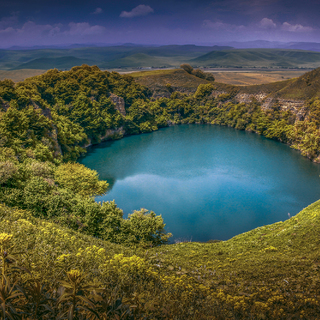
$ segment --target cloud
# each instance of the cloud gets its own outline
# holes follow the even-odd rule
[[[80,23],[76,23],[72,22],[70,23],[69,24],[69,30],[65,31],[65,34],[72,35],[90,35],[103,34],[106,30],[106,28],[102,26],[96,25],[92,26],[88,23],[86,22]]]
[[[261,28],[266,29],[273,29],[277,27],[276,23],[274,23],[272,19],[264,18],[260,21],[259,25]]]
[[[103,13],[103,10],[102,9],[98,7],[99,8],[96,8],[94,12],[91,14],[99,14]]]
[[[305,26],[303,26],[300,24],[293,25],[287,22],[284,22],[282,25],[282,30],[290,32],[310,32],[315,30],[311,27]]]
[[[21,28],[8,27],[0,29],[0,48],[9,47],[15,45],[29,46],[38,45],[46,45],[72,43],[89,43],[95,41],[101,41],[105,36],[109,36],[110,32],[103,26],[97,25],[91,25],[87,22],[77,23],[72,22],[67,25],[58,24],[52,25],[49,24],[45,25],[37,24],[32,21],[28,21]]]
[[[122,11],[120,15],[120,17],[125,18],[131,18],[139,16],[144,16],[154,12],[154,11],[150,6],[146,5],[139,5],[133,9],[132,10],[128,12],[126,11]]]
[[[236,25],[220,22],[214,22],[210,20],[204,20],[202,26],[205,28],[213,29],[215,30],[219,30],[232,31],[245,29],[245,26],[241,25]]]

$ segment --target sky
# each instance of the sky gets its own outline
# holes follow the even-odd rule
[[[262,40],[288,42],[320,42],[320,0],[164,0],[160,1],[156,0],[89,0],[0,0],[0,48],[7,48],[13,46],[38,46],[84,44],[112,44],[127,43],[161,45],[172,44],[185,44],[212,45],[224,42]]]

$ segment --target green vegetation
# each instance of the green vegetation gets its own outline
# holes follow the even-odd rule
[[[97,65],[101,68],[108,68],[129,67],[129,68],[174,66],[178,67],[181,63],[197,57],[214,50],[226,50],[230,47],[183,45],[171,45],[167,46],[155,47],[133,46],[93,47],[83,48],[61,49],[16,50],[0,50],[1,59],[0,64],[0,70],[21,69],[25,69],[29,68],[36,69],[45,69],[58,68],[64,70],[72,68],[74,66],[84,63]]]
[[[315,68],[319,66],[320,60],[320,53],[311,51],[280,49],[231,49],[233,50],[214,51],[207,53],[204,55],[191,60],[189,63],[194,66],[209,67],[238,67],[243,68],[247,67],[255,68],[259,67],[270,68]]]
[[[320,60],[320,53],[316,52],[300,50],[278,49],[235,49],[231,47],[215,46],[174,45],[170,46],[151,47],[139,46],[122,46],[55,49],[15,50],[0,50],[0,70],[39,69],[46,69],[57,68],[62,70],[66,70],[83,63],[90,64],[94,64],[104,69],[119,68],[135,68],[152,67],[156,68],[169,67],[178,67],[182,64],[187,63],[194,67],[229,67],[243,68],[248,67],[252,68],[256,67],[271,68],[275,69],[282,68],[315,68],[319,66]]]
[[[135,211],[125,220],[122,212],[114,202],[95,203],[93,196],[105,193],[109,183],[100,180],[96,172],[74,162],[84,152],[88,143],[98,143],[120,128],[127,134],[148,133],[171,124],[194,123],[206,123],[230,126],[240,130],[248,130],[291,145],[312,160],[320,161],[320,100],[312,89],[313,98],[305,102],[303,119],[290,111],[283,111],[276,103],[266,112],[254,98],[250,103],[237,103],[234,98],[240,89],[232,86],[223,86],[229,90],[214,97],[211,92],[222,86],[181,70],[166,72],[163,77],[180,75],[199,83],[195,92],[189,95],[176,91],[176,87],[162,78],[169,96],[155,99],[149,89],[135,82],[133,77],[83,65],[64,72],[55,69],[16,84],[9,80],[0,81],[0,258],[1,265],[0,298],[2,317],[14,319],[212,319],[316,319],[319,314],[319,236],[320,202],[315,203],[290,220],[255,229],[225,242],[166,244],[171,235],[166,233],[163,218],[145,209]],[[291,85],[300,80],[309,89],[319,70],[285,84]],[[120,113],[110,98],[111,93],[124,99],[126,114]],[[284,84],[275,84],[269,89],[284,88]]]
[[[63,316],[76,319],[248,319],[317,319],[319,312],[319,248],[320,203],[317,202],[289,220],[253,230],[227,241],[204,244],[198,243],[183,243],[158,247],[153,249],[131,248],[106,242],[33,217],[28,212],[0,206],[0,242],[2,275],[0,280],[2,305],[11,319],[59,319]]]
[[[169,83],[173,90],[189,94],[195,92],[200,84],[206,84],[210,81],[200,78],[188,73],[181,69],[174,69],[172,70],[163,70],[139,72],[130,74],[134,77],[135,81],[140,84],[149,88],[153,93],[153,97],[170,97],[171,91],[166,87]]]

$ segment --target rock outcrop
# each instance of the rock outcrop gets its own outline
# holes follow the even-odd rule
[[[125,135],[125,131],[123,127],[119,127],[121,128],[111,129],[107,129],[104,135],[100,137],[101,142],[109,140],[119,139],[123,137]],[[92,145],[92,142],[89,137],[88,142],[88,143],[82,147],[86,148]]]
[[[125,103],[125,102],[123,98],[116,95],[112,93],[110,94],[110,98],[115,105],[115,108],[124,116],[126,116]]]
[[[243,93],[238,93],[235,97],[236,100],[241,103],[249,103],[253,100],[251,99],[256,99],[257,101],[261,102],[268,96],[264,93],[253,94]]]

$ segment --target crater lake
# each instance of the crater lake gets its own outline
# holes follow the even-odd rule
[[[96,201],[114,201],[124,212],[124,217],[136,210],[143,208],[153,211],[157,214],[161,214],[166,224],[166,231],[173,233],[172,241],[191,241],[226,240],[236,235],[263,225],[285,220],[294,215],[313,202],[320,198],[320,166],[301,156],[299,152],[282,143],[267,139],[254,133],[236,130],[232,128],[212,125],[181,125],[161,129],[153,133],[130,136],[120,140],[104,142],[97,146],[89,147],[87,155],[79,161],[91,169],[98,171],[100,179],[109,181],[110,187],[106,195],[97,197]]]

